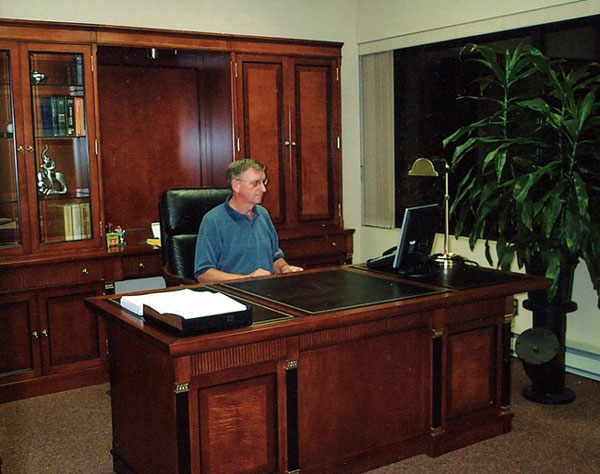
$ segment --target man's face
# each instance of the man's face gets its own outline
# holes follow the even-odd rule
[[[252,205],[261,204],[264,195],[267,190],[265,185],[266,175],[264,171],[262,171],[250,168],[245,171],[240,178],[236,179],[236,187],[240,200]]]

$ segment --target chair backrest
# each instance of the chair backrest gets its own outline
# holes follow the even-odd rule
[[[168,190],[161,195],[159,203],[159,217],[161,233],[162,263],[170,273],[183,278],[194,279],[194,263],[197,234],[201,220],[208,211],[225,201],[231,192],[229,189],[202,188],[181,188]]]

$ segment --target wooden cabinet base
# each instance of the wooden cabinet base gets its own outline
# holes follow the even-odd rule
[[[0,403],[1,403],[38,396],[108,382],[109,378],[107,365],[100,366],[76,372],[67,372],[59,374],[46,376],[4,385],[0,385]]]

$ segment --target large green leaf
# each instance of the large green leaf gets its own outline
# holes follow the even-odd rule
[[[563,202],[561,194],[562,188],[560,185],[551,190],[548,198],[547,205],[543,207],[542,214],[543,212],[543,230],[545,238],[549,238],[563,207]]]
[[[595,103],[595,90],[593,89],[586,94],[580,105],[578,113],[579,125],[579,132],[583,129],[585,122],[590,115],[593,107]]]
[[[579,211],[582,216],[587,214],[588,210],[588,195],[585,183],[581,177],[577,172],[573,172],[573,184],[577,198],[578,205]]]

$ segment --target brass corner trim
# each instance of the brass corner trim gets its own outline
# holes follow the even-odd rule
[[[175,386],[175,390],[174,390],[176,394],[181,393],[189,392],[189,382],[184,382],[182,383],[176,383]]]
[[[286,474],[296,474],[300,473],[300,469],[296,469],[291,471],[286,471]]]
[[[433,328],[432,333],[432,338],[434,338],[434,339],[443,337],[444,331],[444,329],[442,328]]]
[[[503,415],[511,414],[513,413],[512,410],[511,405],[507,405],[505,406],[501,406],[500,410],[500,414]]]
[[[430,429],[430,436],[434,437],[438,437],[443,435],[444,433],[444,431],[442,427],[433,427],[431,428]]]
[[[504,322],[507,323],[511,323],[513,321],[514,317],[514,312],[512,313],[505,314],[504,318]]]
[[[289,359],[291,360],[286,360],[285,370],[289,370],[296,369],[298,366],[298,360],[296,359]],[[298,472],[296,471],[291,471],[294,472]]]

